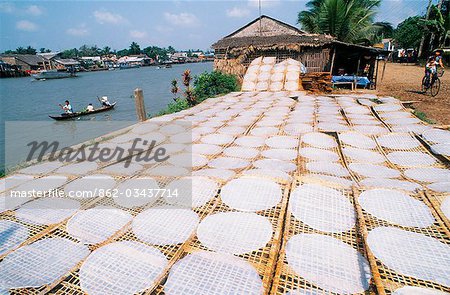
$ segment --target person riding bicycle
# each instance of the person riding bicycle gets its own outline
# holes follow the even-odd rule
[[[443,69],[444,69],[444,67],[442,59],[441,52],[438,50],[436,50],[435,53],[435,62],[436,66],[438,66]]]
[[[437,73],[436,60],[434,56],[430,56],[432,57],[429,57],[427,62],[425,66],[425,75],[426,77],[425,84],[428,88],[430,85],[430,77],[432,77],[432,81],[434,81],[436,79]]]

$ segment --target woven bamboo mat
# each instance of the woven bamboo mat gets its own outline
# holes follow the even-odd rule
[[[289,265],[285,255],[286,251],[286,244],[289,239],[295,235],[300,234],[317,234],[329,236],[341,241],[350,246],[364,256],[367,257],[362,237],[359,232],[357,223],[351,230],[339,233],[329,233],[316,230],[307,225],[293,216],[288,208],[286,215],[286,223],[283,235],[283,240],[275,273],[271,294],[285,294],[290,291],[291,292],[298,289],[304,289],[307,291],[328,294],[334,294],[323,290],[301,277],[297,275]],[[340,190],[350,203],[354,204],[351,190]],[[365,293],[373,295],[376,289],[375,284],[376,278],[372,278],[370,289]],[[304,183],[299,179],[292,184],[292,190]]]
[[[102,243],[89,246],[90,250],[92,251],[110,243],[121,241],[137,241],[149,246],[154,247],[161,251],[168,260],[168,265],[164,271],[157,280],[158,283],[166,276],[171,266],[180,258],[183,253],[183,249],[189,240],[181,244],[159,246],[149,244],[138,239],[130,227],[130,222]],[[82,264],[82,260],[77,266],[64,276],[45,289],[49,290],[48,294],[85,294],[80,286],[79,269]],[[117,205],[111,198],[104,198],[95,204],[97,206],[106,206],[120,209],[131,214],[134,217],[146,210],[167,204],[163,200],[159,200],[155,203],[150,205],[136,208],[128,208]],[[202,206],[192,210],[197,214],[201,220],[214,210],[218,199],[214,198]],[[70,239],[79,243],[81,243],[75,239],[67,232],[66,223],[63,223],[53,231],[42,237],[43,238],[61,237]],[[27,289],[25,294],[39,294],[41,290]],[[157,286],[154,285],[141,294],[152,294],[152,289]],[[158,183],[162,185],[165,183]]]
[[[277,206],[267,210],[256,212],[259,215],[267,218],[271,223],[274,231],[270,242],[264,247],[249,253],[242,254],[237,256],[250,263],[257,271],[262,279],[264,290],[264,294],[269,294],[270,288],[273,278],[273,274],[282,237],[282,231],[286,210],[289,192],[289,185],[283,186],[283,198]],[[183,249],[183,252],[180,258],[197,251],[211,251],[201,243],[195,235]],[[209,215],[226,212],[240,212],[229,207],[219,199],[217,205],[213,210],[209,212]],[[160,284],[152,294],[164,294],[164,285]]]
[[[358,201],[359,195],[364,191],[354,189],[354,203],[356,204],[357,208],[358,219],[362,221],[362,228],[367,232],[379,227],[392,227],[416,233],[422,234],[428,237],[431,237],[445,244],[450,245],[450,234],[443,221],[425,197],[423,193],[410,194],[411,197],[422,202],[428,206],[436,220],[433,225],[425,228],[409,227],[400,226],[375,217],[362,209]],[[448,288],[431,281],[425,281],[401,274],[385,266],[380,260],[373,256],[371,260],[375,263],[380,275],[385,292],[389,294],[395,290],[403,286],[416,286],[434,289],[449,292]],[[367,235],[364,235],[364,242],[367,246]]]

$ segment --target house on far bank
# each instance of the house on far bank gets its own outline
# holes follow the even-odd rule
[[[65,69],[71,69],[76,68],[80,66],[80,62],[74,59],[65,59],[57,58],[59,59],[54,59],[54,64],[57,70],[58,69],[62,70]]]
[[[321,72],[326,72],[336,76],[341,74],[363,76],[370,80],[372,85],[376,85],[376,75],[377,57],[386,52],[382,49],[341,42],[329,35],[308,33],[293,26],[270,17],[263,15],[221,39],[212,45],[215,54],[214,69],[227,73],[236,75],[242,81],[246,71],[251,61],[260,56],[267,56],[276,57],[278,62],[291,58],[304,63],[308,73]]]
[[[149,57],[145,54],[142,54],[138,55],[134,55],[124,56],[118,59],[117,63],[120,65],[125,66],[133,67],[142,66],[149,66],[154,63],[153,59]]]
[[[44,68],[44,65],[45,59],[38,55],[24,54],[1,54],[0,58],[3,62],[16,67],[20,70],[25,71],[36,71]]]
[[[188,56],[187,52],[176,52],[169,56],[171,62],[178,63],[183,63],[187,61]]]

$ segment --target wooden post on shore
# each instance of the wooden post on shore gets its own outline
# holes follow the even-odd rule
[[[143,90],[139,88],[136,88],[134,91],[135,102],[137,117],[140,122],[145,121],[147,118],[145,109],[144,102]]]

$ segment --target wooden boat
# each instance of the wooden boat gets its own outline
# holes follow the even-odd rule
[[[106,106],[95,110],[90,112],[77,112],[70,114],[64,114],[57,116],[50,116],[49,114],[49,117],[55,120],[67,120],[83,116],[90,115],[98,113],[105,112],[111,110],[115,107],[116,103],[117,102],[115,102],[110,105],[112,106]]]
[[[66,78],[77,77],[77,75],[73,72],[65,71],[49,70],[46,70],[42,71],[38,72],[40,73],[34,74],[33,73],[32,77],[37,80],[57,79]]]

